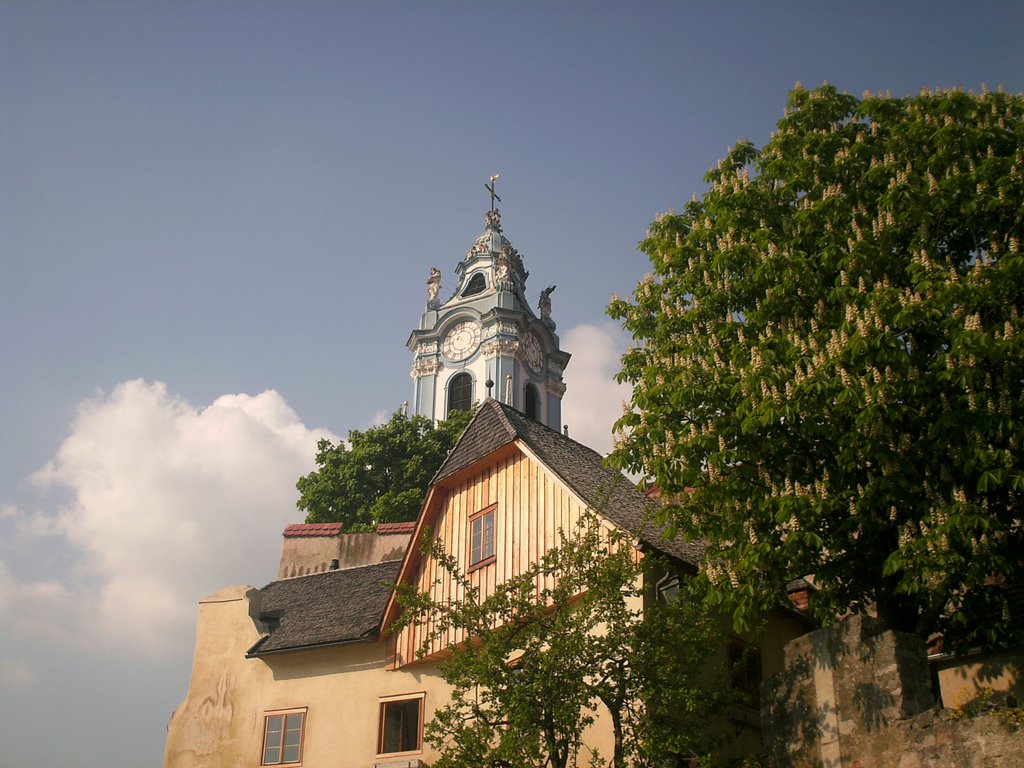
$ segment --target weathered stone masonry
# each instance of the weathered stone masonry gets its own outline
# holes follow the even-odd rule
[[[913,636],[886,630],[878,620],[858,616],[791,641],[785,648],[786,671],[765,682],[762,710],[765,746],[769,764],[778,768],[906,768],[1017,768],[1024,765],[1024,732],[1012,730],[996,717],[984,716],[973,719],[955,719],[949,710],[936,709],[924,642]]]

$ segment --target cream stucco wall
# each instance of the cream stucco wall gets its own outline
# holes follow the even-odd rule
[[[736,633],[728,616],[721,619],[722,639],[718,653],[711,661],[722,665],[723,670],[727,662],[727,648],[731,638],[735,638],[759,648],[761,665],[761,682],[784,670],[784,646],[790,641],[806,633],[809,627],[804,620],[786,611],[773,611],[764,617],[762,625],[753,632]],[[762,731],[760,711],[755,708],[730,703],[722,716],[721,730],[725,739],[719,755],[722,759],[738,759],[748,755],[762,753]]]
[[[200,602],[194,665],[188,694],[171,718],[164,761],[165,768],[231,768],[260,765],[265,711],[307,707],[302,765],[336,768],[371,768],[374,764],[401,763],[418,758],[429,764],[437,757],[426,745],[421,753],[392,758],[377,755],[379,699],[386,696],[425,693],[424,720],[429,720],[438,704],[447,700],[449,691],[432,664],[417,665],[401,670],[386,670],[384,642],[362,643],[248,659],[244,654],[260,637],[260,624],[252,618],[258,614],[259,592],[251,587],[233,587],[215,593]]]
[[[329,570],[332,559],[338,559],[342,569],[392,560],[402,559],[412,533],[384,534],[373,532],[356,532],[332,535],[313,536],[309,535],[283,537],[278,579],[290,578]]]
[[[1019,702],[1024,702],[1024,649],[1013,649],[1000,652],[972,654],[962,657],[940,657],[930,660],[938,675],[941,698],[943,705],[950,708],[957,707],[976,697],[986,689],[1010,694]]]

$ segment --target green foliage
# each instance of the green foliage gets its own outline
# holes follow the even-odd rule
[[[620,467],[647,474],[675,504],[665,514],[682,535],[708,540],[707,561],[716,599],[741,625],[777,599],[787,579],[814,573],[818,590],[811,607],[822,621],[873,606],[892,627],[923,635],[943,630],[951,644],[1007,642],[1021,632],[992,576],[1020,579],[1022,542],[1024,375],[1024,96],[999,93],[927,92],[907,98],[844,95],[827,86],[791,92],[786,115],[765,147],[742,141],[706,176],[710,189],[680,212],[659,217],[641,245],[654,266],[630,300],[614,300],[608,311],[632,332],[637,343],[625,354],[619,380],[633,384],[632,411],[618,422],[626,434],[615,459]]]
[[[335,445],[329,440],[319,440],[316,461],[318,469],[299,479],[296,485],[300,493],[297,507],[307,512],[306,523],[342,522],[347,530],[367,530],[383,522],[400,522],[416,520],[430,481],[471,419],[473,411],[456,411],[435,426],[429,419],[421,416],[406,417],[396,411],[387,423],[362,431],[350,430],[347,441]]]
[[[994,708],[992,702],[994,695],[994,690],[990,687],[983,687],[973,696],[968,695],[957,705],[951,709],[951,715],[953,719],[967,719],[976,717]]]
[[[950,710],[951,718],[956,719],[967,719],[987,715],[997,717],[1009,731],[1016,732],[1024,729],[1024,708],[1018,707],[1012,697],[1003,692],[997,693],[990,687],[986,686],[977,691],[974,696],[967,695],[961,702]]]
[[[582,764],[655,766],[708,751],[708,719],[724,699],[709,682],[707,660],[716,630],[696,599],[681,599],[642,607],[641,568],[628,541],[603,529],[596,518],[591,518],[517,578],[497,586],[492,594],[484,596],[436,539],[424,552],[438,561],[445,578],[454,580],[459,597],[437,602],[408,590],[399,594],[405,608],[402,623],[431,622],[432,638],[469,637],[442,662],[442,675],[453,688],[452,698],[425,727],[426,737],[442,754],[436,768],[474,768],[489,766],[564,768]],[[612,756],[588,753],[580,735],[602,709],[609,716],[618,736]],[[695,684],[701,672],[705,686]]]

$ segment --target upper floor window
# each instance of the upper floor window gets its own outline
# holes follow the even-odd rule
[[[378,754],[392,754],[419,751],[422,747],[422,733],[424,693],[412,696],[391,697],[380,702],[380,719],[378,745]]]
[[[762,678],[761,651],[757,646],[745,642],[737,638],[729,638],[727,661],[730,687],[736,703],[753,708],[760,708],[760,686]]]
[[[486,286],[484,275],[482,272],[478,272],[472,276],[462,294],[462,297],[469,297],[480,293],[484,291]]]
[[[268,713],[265,718],[262,765],[301,764],[304,731],[305,709]]]
[[[472,377],[467,372],[460,372],[452,377],[449,381],[448,386],[448,402],[447,413],[458,410],[469,410],[472,406]]]
[[[524,413],[527,417],[536,421],[540,421],[540,405],[538,392],[536,386],[532,383],[526,383],[524,391]]]
[[[480,567],[493,561],[495,554],[495,514],[497,505],[494,504],[471,517],[469,521],[470,529],[470,536],[469,549],[470,553],[469,564],[470,568]]]
[[[678,597],[681,590],[681,585],[679,575],[672,574],[663,578],[657,583],[656,588],[659,599],[665,603],[673,603]]]

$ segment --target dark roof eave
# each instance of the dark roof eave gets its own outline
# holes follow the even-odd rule
[[[266,651],[258,651],[259,646],[272,635],[266,635],[260,638],[245,654],[245,658],[258,658],[266,656],[303,651],[378,641],[379,637],[379,630],[375,628],[361,637],[329,641],[271,649]]]
[[[672,553],[659,546],[658,542],[654,540],[646,535],[641,535],[638,540],[640,551],[646,554],[653,553],[658,557],[663,558],[671,563],[684,568],[690,576],[696,575],[699,571],[699,564],[687,559],[681,555]]]

